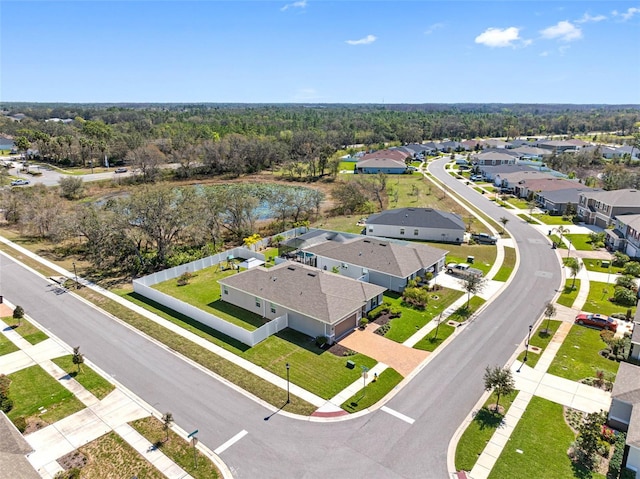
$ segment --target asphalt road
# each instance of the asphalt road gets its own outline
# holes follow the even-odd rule
[[[527,334],[528,325],[535,322],[560,286],[561,275],[556,256],[543,236],[525,223],[514,219],[507,225],[520,249],[520,266],[511,284],[499,298],[493,302],[446,348],[440,353],[403,389],[385,405],[413,420],[412,424],[382,410],[340,422],[320,423],[300,420],[279,414],[265,420],[273,411],[243,395],[162,347],[143,338],[67,293],[55,294],[48,283],[0,255],[0,292],[12,302],[24,306],[28,314],[72,346],[79,346],[87,357],[161,412],[171,411],[178,424],[187,431],[199,429],[199,440],[214,450],[243,431],[247,433],[219,454],[238,478],[419,478],[443,478],[447,476],[446,453],[450,439],[483,392],[482,376],[487,365],[504,365]],[[458,182],[442,170],[443,161],[437,161],[431,171],[454,189],[482,206],[483,211],[497,219],[505,214],[503,210]]]

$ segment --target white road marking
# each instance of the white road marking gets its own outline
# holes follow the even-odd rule
[[[381,409],[381,410],[406,422],[409,424],[414,424],[415,420],[401,413],[389,408],[385,406],[384,405]]]
[[[216,449],[214,451],[215,454],[219,455],[235,443],[241,439],[248,433],[246,430],[243,430],[237,434]]]

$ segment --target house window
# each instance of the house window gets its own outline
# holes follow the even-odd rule
[[[276,308],[274,304],[272,302],[270,305],[270,309],[271,313],[275,314],[276,312]]]
[[[226,286],[224,287],[223,288],[223,293],[226,295],[228,295],[228,290]]]
[[[368,230],[370,233],[373,232],[373,228],[371,226]]]
[[[419,230],[418,229],[414,229],[414,234],[416,237],[419,233]]]
[[[405,229],[403,228],[400,229],[400,234],[403,235],[405,234]]]
[[[259,298],[255,298],[255,303],[256,307],[261,307],[261,302]]]

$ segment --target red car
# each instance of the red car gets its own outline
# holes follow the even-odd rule
[[[592,314],[582,313],[577,315],[575,319],[575,323],[582,325],[591,326],[601,329],[610,330],[615,332],[617,329],[617,325],[616,321],[608,316],[600,314]]]

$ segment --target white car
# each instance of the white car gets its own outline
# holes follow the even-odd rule
[[[16,179],[18,180],[14,180],[11,182],[11,186],[21,186],[28,185],[31,183],[27,180],[23,179]]]

